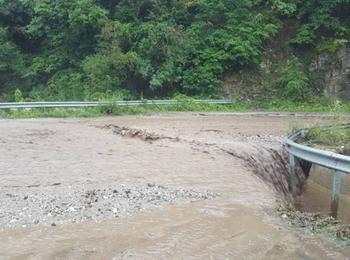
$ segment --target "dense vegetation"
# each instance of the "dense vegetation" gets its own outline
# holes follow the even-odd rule
[[[288,29],[288,36],[283,42],[284,62],[275,68],[274,79],[259,83],[259,96],[263,98],[273,98],[294,101],[303,101],[317,92],[313,87],[312,78],[308,73],[303,59],[305,51],[332,50],[349,43],[350,27],[350,0],[148,0],[0,0],[0,100],[12,101],[31,100],[97,100],[102,99],[168,97],[181,93],[192,96],[219,97],[222,93],[223,77],[225,73],[248,69],[252,71],[259,69],[267,51],[280,35]]]

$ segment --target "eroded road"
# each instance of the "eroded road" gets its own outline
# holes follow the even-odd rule
[[[0,258],[31,259],[282,259],[348,259],[350,251],[298,230],[291,229],[276,216],[275,209],[279,202],[290,200],[282,146],[283,138],[291,125],[297,121],[303,124],[319,121],[325,123],[332,119],[326,116],[308,115],[238,115],[176,113],[145,116],[130,116],[90,119],[60,119],[0,120],[0,170],[1,180],[0,211]]]

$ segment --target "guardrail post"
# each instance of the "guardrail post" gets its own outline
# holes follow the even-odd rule
[[[333,186],[331,202],[331,216],[335,218],[337,218],[338,208],[340,194],[341,190],[342,182],[343,172],[337,170],[334,177],[333,182]]]
[[[297,194],[296,183],[297,185],[296,170],[296,159],[294,155],[290,153],[289,154],[289,161],[290,179],[291,191],[293,196],[295,196]]]

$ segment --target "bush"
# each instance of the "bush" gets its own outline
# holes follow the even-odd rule
[[[309,80],[307,75],[304,71],[303,66],[296,57],[295,57],[287,62],[287,66],[281,68],[279,72],[279,76],[272,84],[273,88],[275,88],[280,96],[287,100],[290,100],[294,102],[303,102],[310,98],[311,94],[309,86]]]
[[[308,141],[309,141],[316,144],[329,145],[342,145],[346,143],[350,143],[350,129],[348,128],[336,128],[325,129],[321,127],[316,126],[310,128],[306,137]]]
[[[89,90],[84,86],[83,77],[82,73],[71,71],[66,71],[64,72],[58,73],[53,77],[49,80],[47,88],[46,87],[44,91],[44,96],[51,100],[59,100],[63,101],[70,100],[74,101],[81,100],[85,100],[85,97],[89,95]]]
[[[23,95],[21,91],[22,90],[16,89],[14,94],[15,100],[15,102],[23,102],[24,100]]]
[[[128,87],[127,82],[137,69],[138,65],[138,58],[137,54],[133,52],[122,53],[119,49],[109,53],[99,53],[88,57],[83,61],[82,65],[82,69],[86,77],[84,82],[89,90],[90,93],[94,93],[113,92],[121,89],[122,88],[127,89]]]

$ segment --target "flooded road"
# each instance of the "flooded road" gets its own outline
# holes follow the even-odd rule
[[[5,197],[0,200],[0,259],[7,259],[282,259],[348,259],[350,249],[337,247],[321,238],[292,229],[280,221],[274,210],[279,202],[289,200],[287,178],[283,164],[283,156],[278,156],[284,136],[295,121],[310,123],[318,121],[325,123],[331,119],[327,117],[307,116],[219,115],[176,113],[145,116],[130,116],[90,119],[60,119],[0,120],[0,151],[1,187]]]

